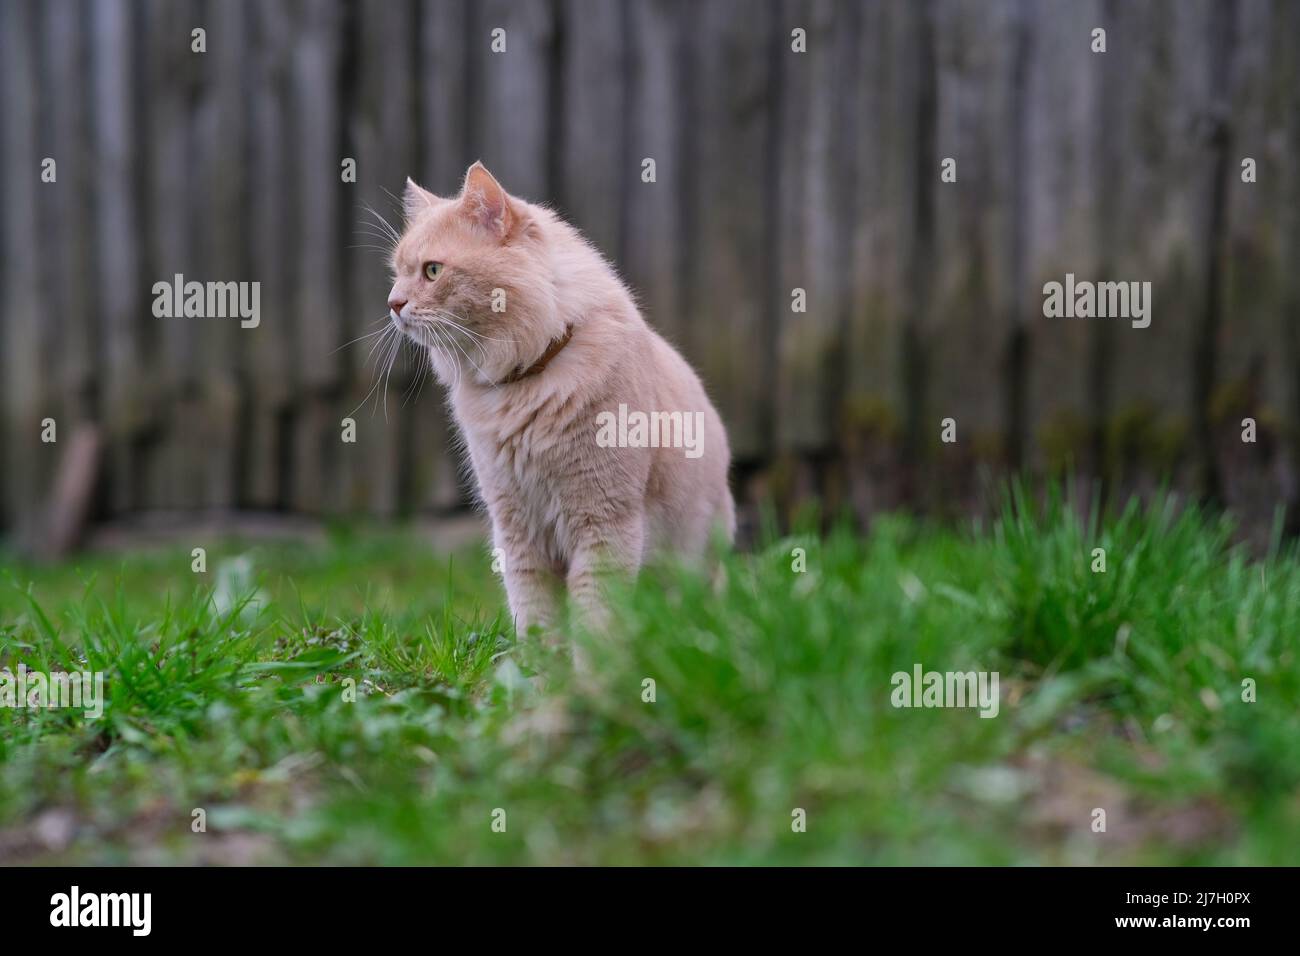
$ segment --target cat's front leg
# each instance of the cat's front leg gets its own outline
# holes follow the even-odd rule
[[[641,565],[646,534],[644,514],[639,510],[627,514],[616,520],[593,521],[585,524],[584,531],[577,536],[570,559],[566,582],[568,593],[588,629],[598,633],[606,631],[611,623],[610,611],[604,586],[611,575],[630,579],[635,576]]]
[[[558,620],[561,604],[561,582],[552,568],[531,549],[514,540],[507,534],[499,534],[495,537],[502,556],[502,572],[509,606],[517,634],[522,638],[534,627],[544,631],[551,629]]]

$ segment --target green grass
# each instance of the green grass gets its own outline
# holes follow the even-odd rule
[[[209,552],[207,574],[191,573],[189,548],[47,568],[8,564],[0,581],[0,663],[44,671],[103,670],[108,701],[99,721],[69,711],[0,708],[0,861],[38,863],[392,863],[1300,864],[1300,555],[1281,547],[1259,560],[1232,546],[1229,526],[1163,500],[1099,522],[1055,501],[1042,508],[1010,504],[990,527],[957,532],[895,516],[879,520],[866,540],[846,532],[781,540],[728,560],[725,585],[670,569],[654,569],[616,597],[613,633],[585,638],[592,675],[576,679],[564,655],[513,635],[485,554],[435,555],[412,534],[335,533],[324,546],[229,546]],[[920,663],[929,671],[997,670],[1002,708],[994,720],[970,710],[893,708],[891,675]],[[1091,572],[1093,547],[1106,548],[1107,573]],[[792,572],[793,548],[806,549],[807,572]],[[1094,808],[1106,810],[1106,833],[1092,832]],[[806,811],[806,832],[792,832],[794,809]],[[206,833],[191,830],[195,809],[206,811]],[[1242,701],[1244,678],[1255,680],[1256,702]],[[505,810],[505,833],[492,829],[496,809]],[[655,701],[643,700],[644,680],[654,680]]]

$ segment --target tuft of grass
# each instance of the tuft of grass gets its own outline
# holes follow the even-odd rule
[[[864,539],[846,531],[771,539],[753,554],[726,556],[720,582],[677,567],[655,567],[611,595],[614,625],[598,636],[572,630],[589,666],[576,675],[566,653],[514,635],[485,554],[437,555],[412,535],[341,531],[321,547],[229,546],[209,550],[210,575],[191,574],[187,553],[157,552],[44,569],[8,562],[0,581],[0,667],[105,673],[106,704],[101,720],[57,709],[0,708],[0,860],[80,863],[1052,863],[1300,863],[1300,710],[1300,555],[1280,547],[1258,561],[1232,545],[1231,526],[1165,496],[1107,518],[1062,494],[1037,503],[1016,489],[989,530],[951,531],[888,515]],[[1001,688],[999,716],[983,720],[975,709],[893,707],[893,674],[926,671],[997,671]],[[1106,572],[1093,572],[1093,548],[1106,549]],[[1107,810],[1107,832],[1092,832],[1097,807]],[[807,571],[795,571],[795,548],[804,550]]]

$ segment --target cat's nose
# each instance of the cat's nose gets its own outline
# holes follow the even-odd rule
[[[399,298],[395,296],[391,296],[388,300],[388,305],[391,311],[400,315],[402,310],[407,303],[407,300]]]

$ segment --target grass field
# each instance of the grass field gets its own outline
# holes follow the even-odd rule
[[[866,540],[846,532],[781,539],[730,559],[724,587],[661,568],[616,598],[615,632],[587,639],[593,677],[575,680],[564,655],[514,637],[485,554],[435,555],[413,534],[336,531],[325,545],[213,546],[205,574],[192,573],[189,545],[169,552],[91,558],[51,569],[7,562],[0,581],[0,662],[14,670],[105,672],[106,707],[98,721],[71,710],[0,708],[0,861],[11,863],[381,863],[1300,864],[1300,555],[1285,547],[1257,560],[1231,545],[1230,527],[1164,500],[1097,524],[1064,507],[1012,508],[984,528],[938,529],[898,516],[878,520]],[[894,708],[891,674],[925,670],[999,672],[1000,711],[990,720],[971,709]],[[1094,547],[1106,549],[1106,573],[1092,572]],[[1106,832],[1094,832],[1095,809],[1105,810]],[[791,570],[802,547],[807,571]]]

